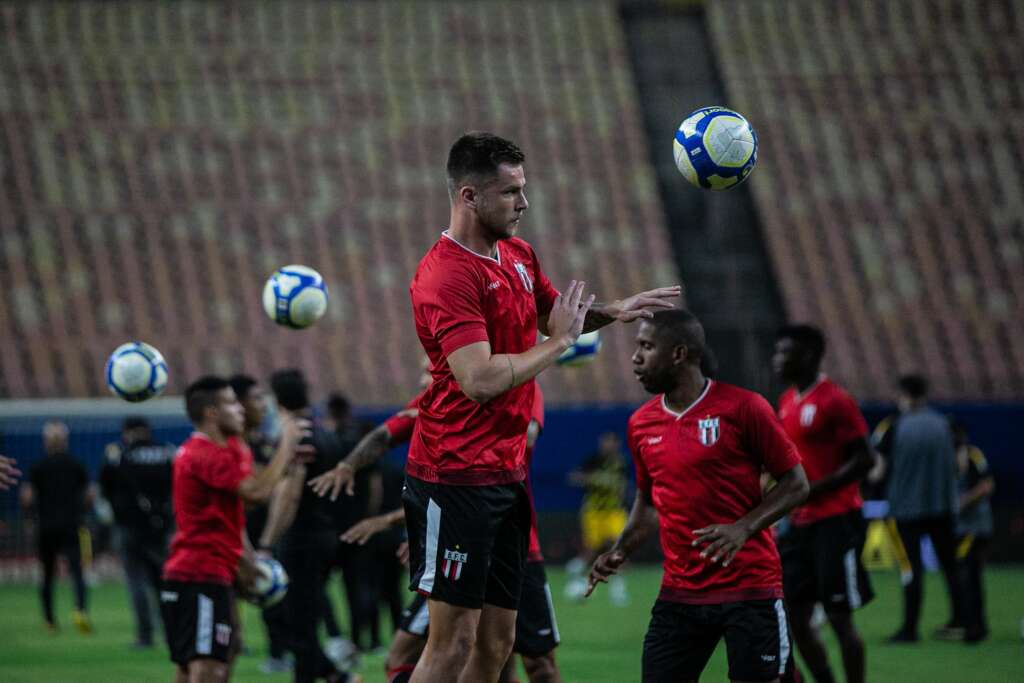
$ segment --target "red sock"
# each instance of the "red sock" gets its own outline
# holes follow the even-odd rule
[[[411,678],[412,673],[415,667],[415,664],[408,664],[399,666],[386,670],[386,674],[388,683],[407,683]]]

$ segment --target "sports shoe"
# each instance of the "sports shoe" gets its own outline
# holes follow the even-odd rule
[[[343,637],[328,638],[325,644],[324,651],[327,657],[338,667],[344,669],[348,669],[353,668],[358,661],[359,651],[353,642]]]
[[[948,624],[938,628],[933,633],[933,637],[939,640],[946,641],[960,641],[964,640],[966,629],[962,626]]]
[[[87,614],[83,611],[79,610],[75,610],[72,614],[72,622],[79,631],[84,634],[88,634],[93,632],[93,626]]]
[[[269,657],[259,666],[261,673],[267,674],[288,673],[293,671],[293,661],[286,657]]]

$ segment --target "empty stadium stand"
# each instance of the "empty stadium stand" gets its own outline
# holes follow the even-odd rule
[[[0,297],[0,398],[103,396],[102,367],[111,349],[131,338],[158,346],[170,363],[172,394],[200,373],[246,371],[263,377],[274,368],[298,364],[314,378],[319,392],[342,388],[362,404],[402,404],[416,386],[420,350],[414,335],[406,288],[420,256],[438,236],[448,218],[443,165],[449,143],[467,129],[489,129],[516,139],[527,152],[530,210],[524,229],[557,286],[581,276],[602,299],[679,281],[650,164],[615,2],[582,0],[577,2],[461,3],[399,2],[0,3],[0,260],[5,296]],[[273,326],[259,306],[263,282],[275,266],[304,263],[322,271],[332,292],[328,316],[310,331],[295,332]],[[544,383],[552,402],[635,401],[643,397],[629,370],[630,329],[610,331],[600,358],[587,368],[550,372]]]

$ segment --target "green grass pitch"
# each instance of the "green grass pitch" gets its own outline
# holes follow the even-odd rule
[[[7,683],[130,683],[172,680],[172,669],[162,646],[146,653],[130,650],[131,618],[123,585],[113,583],[101,584],[91,591],[91,612],[97,629],[93,635],[80,635],[69,626],[70,588],[64,582],[58,592],[58,607],[64,630],[54,636],[43,631],[35,586],[23,585],[0,585],[0,681]],[[988,571],[988,599],[992,639],[977,646],[932,641],[927,635],[946,618],[946,599],[938,575],[927,577],[922,643],[915,646],[886,646],[882,640],[898,626],[900,602],[898,577],[893,573],[879,572],[872,575],[878,598],[858,613],[857,620],[867,643],[869,680],[885,683],[996,683],[1024,681],[1024,645],[1020,632],[1024,609],[1024,568],[998,567]],[[627,683],[639,680],[640,649],[650,607],[657,592],[660,572],[656,567],[636,566],[627,573],[633,604],[624,608],[613,607],[603,591],[582,605],[561,600],[564,573],[559,569],[549,570],[563,644],[557,652],[565,681],[585,683]],[[257,670],[264,651],[263,636],[256,611],[246,606],[242,617],[251,654],[241,657],[233,680],[284,683],[290,675],[263,675]],[[720,645],[701,679],[705,681],[726,681],[725,648]],[[360,669],[368,683],[384,682],[381,656],[364,658]],[[839,674],[839,656],[829,635],[831,662]],[[341,602],[337,602],[338,616],[344,616]]]

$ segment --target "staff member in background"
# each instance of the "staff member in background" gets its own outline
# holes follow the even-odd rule
[[[136,631],[133,647],[148,648],[153,646],[153,620],[149,595],[157,597],[163,563],[166,558],[169,539],[173,526],[173,512],[171,503],[172,465],[175,449],[171,444],[154,442],[149,422],[141,417],[127,417],[122,426],[122,442],[107,446],[106,459],[99,476],[102,494],[110,502],[118,531],[121,554],[130,600],[134,611]]]
[[[76,607],[71,620],[82,633],[92,632],[92,625],[87,614],[87,592],[82,569],[82,549],[80,533],[85,533],[82,524],[85,507],[93,502],[94,492],[89,485],[88,475],[83,465],[68,452],[69,427],[61,421],[48,421],[43,428],[45,457],[30,468],[28,480],[21,489],[21,504],[27,509],[35,507],[38,517],[38,550],[43,569],[43,582],[41,588],[41,599],[47,628],[52,631],[58,630],[53,607],[53,586],[58,554],[66,558],[74,586]]]
[[[887,459],[889,471],[888,496],[889,514],[896,522],[903,547],[911,566],[911,579],[904,583],[904,620],[899,630],[888,639],[892,643],[913,643],[919,639],[918,627],[923,595],[923,568],[921,540],[925,534],[930,537],[945,578],[949,595],[952,625],[963,620],[961,585],[957,575],[956,558],[955,520],[958,508],[956,485],[956,467],[953,437],[947,419],[927,405],[927,382],[922,376],[908,374],[899,380],[899,416],[880,442],[878,450]]]

